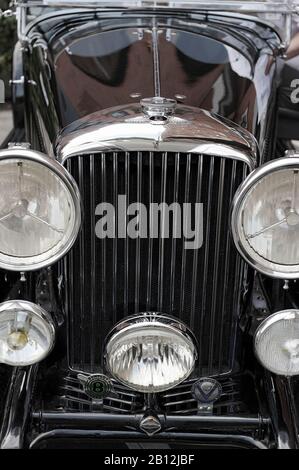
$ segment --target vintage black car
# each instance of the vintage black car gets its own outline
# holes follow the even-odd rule
[[[296,82],[285,83],[280,80],[292,35],[291,28],[297,15],[295,2],[276,2],[114,1],[16,1],[18,37],[13,59],[12,88],[15,128],[0,151],[0,448],[63,448],[146,449],[255,448],[298,448],[299,402],[299,237],[299,156],[296,152],[299,129]],[[286,89],[293,95],[280,99]]]

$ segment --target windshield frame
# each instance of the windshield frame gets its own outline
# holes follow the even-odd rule
[[[187,9],[197,10],[220,11],[225,11],[249,13],[279,13],[286,14],[299,12],[299,0],[266,1],[247,0],[239,1],[228,1],[224,0],[207,2],[200,0],[79,0],[16,0],[15,4],[21,7],[32,7],[36,6],[45,7],[82,8],[86,9],[103,8],[136,8]]]
[[[36,23],[36,21],[45,20],[56,15],[71,13],[80,15],[90,11],[106,12],[133,11],[148,12],[152,10],[155,14],[169,10],[203,14],[220,15],[227,18],[240,18],[258,24],[269,27],[277,33],[281,40],[283,49],[288,46],[292,36],[292,15],[299,14],[299,1],[287,0],[277,3],[270,1],[257,2],[251,0],[243,2],[222,0],[211,3],[195,0],[176,0],[172,1],[162,0],[86,0],[84,3],[74,0],[15,0],[17,10],[18,26],[18,35],[20,40],[26,41],[26,31],[29,25]],[[43,8],[37,17],[29,17],[28,12],[33,8]],[[275,18],[280,17],[281,26],[279,26],[271,21],[273,14]]]

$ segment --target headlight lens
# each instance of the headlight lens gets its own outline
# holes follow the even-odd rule
[[[274,314],[267,318],[258,328],[255,337],[255,352],[262,365],[267,369],[276,374],[286,376],[299,375],[299,310],[286,310]]]
[[[80,201],[79,194],[76,184],[66,170],[59,164],[53,160],[37,152],[33,152],[29,150],[9,149],[0,153],[0,267],[12,270],[25,271],[39,268],[53,263],[69,250],[76,238],[80,225]]]
[[[47,356],[52,349],[55,337],[55,329],[54,324],[49,314],[39,306],[27,301],[17,300],[0,303],[0,363],[3,363],[14,366],[26,366],[39,362]]]
[[[135,390],[148,393],[160,392],[171,388],[180,383],[190,375],[195,365],[197,353],[194,341],[187,327],[174,318],[153,313],[145,313],[130,318],[116,326],[109,336],[106,347],[106,356],[107,366],[112,375],[123,384]]]
[[[234,199],[232,217],[232,224],[234,239],[237,247],[246,261],[259,271],[270,276],[286,279],[299,278],[299,157],[279,159],[264,165],[250,175],[239,189]]]

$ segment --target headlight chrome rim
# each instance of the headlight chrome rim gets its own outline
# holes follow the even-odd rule
[[[32,150],[16,145],[4,150],[0,150],[0,162],[5,161],[17,160],[37,163],[45,167],[61,180],[68,191],[73,202],[75,214],[73,227],[71,235],[61,249],[46,259],[34,263],[33,256],[26,257],[29,262],[13,262],[13,256],[0,252],[0,268],[10,271],[17,272],[22,272],[35,271],[54,264],[67,254],[72,247],[76,240],[81,226],[81,196],[76,182],[66,169],[58,162],[54,159],[38,151]]]
[[[119,322],[114,326],[105,339],[104,354],[105,366],[108,373],[119,383],[135,391],[142,393],[159,393],[171,389],[184,381],[192,375],[198,358],[198,343],[193,333],[188,326],[176,318],[166,314],[158,312],[142,312],[134,315],[131,315],[125,319]],[[194,348],[194,354],[192,367],[181,380],[177,383],[160,387],[159,390],[152,391],[144,389],[147,387],[139,387],[126,381],[121,379],[111,368],[109,362],[107,348],[109,345],[111,340],[118,337],[122,333],[128,333],[143,327],[148,328],[152,327],[153,323],[158,327],[166,327],[169,331],[176,335],[180,335],[191,342]]]
[[[2,313],[13,311],[12,312],[18,311],[34,315],[39,318],[46,323],[49,330],[50,338],[49,345],[46,351],[40,357],[38,360],[24,361],[17,364],[15,362],[7,360],[0,362],[1,363],[11,366],[15,366],[24,367],[32,365],[39,363],[45,359],[51,353],[53,349],[55,344],[56,332],[55,323],[53,319],[49,313],[39,305],[22,299],[15,300],[6,301],[0,304],[0,318]]]
[[[282,320],[294,320],[295,316],[299,320],[299,309],[285,309],[287,310],[282,310],[274,313],[269,316],[261,322],[256,331],[254,335],[254,352],[256,357],[261,365],[267,370],[276,375],[286,377],[299,376],[299,368],[297,373],[288,374],[286,373],[279,373],[273,369],[275,367],[270,367],[260,355],[258,351],[258,345],[260,342],[265,331],[275,324]]]
[[[232,205],[231,214],[231,225],[233,240],[238,251],[248,264],[260,273],[270,277],[286,280],[299,279],[299,264],[293,265],[285,265],[271,262],[255,253],[253,249],[248,244],[241,228],[241,211],[246,197],[254,186],[265,177],[275,172],[282,170],[286,170],[299,169],[299,156],[294,156],[290,157],[284,157],[264,164],[252,172],[239,187],[235,194]]]

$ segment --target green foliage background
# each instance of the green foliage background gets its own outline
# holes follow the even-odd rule
[[[0,79],[4,80],[6,88],[6,100],[10,99],[11,90],[9,85],[9,81],[11,77],[12,59],[12,55],[14,46],[16,39],[16,20],[14,16],[9,18],[4,18],[0,19]],[[9,8],[10,0],[0,0],[0,9],[5,10]]]

